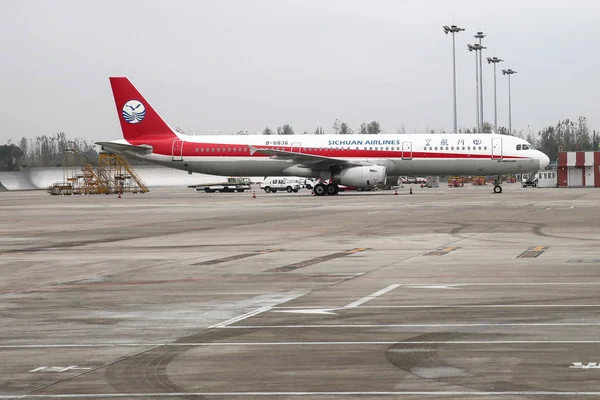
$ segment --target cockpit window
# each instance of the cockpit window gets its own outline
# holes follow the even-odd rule
[[[521,150],[521,145],[520,144],[516,146],[516,150]]]
[[[522,149],[524,150],[528,150],[529,149],[528,145],[524,144],[523,143]]]

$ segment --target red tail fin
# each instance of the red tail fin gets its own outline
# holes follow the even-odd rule
[[[133,144],[142,144],[149,141],[160,139],[176,138],[177,136],[133,85],[127,77],[110,77],[110,81],[117,110],[124,138],[129,142]]]

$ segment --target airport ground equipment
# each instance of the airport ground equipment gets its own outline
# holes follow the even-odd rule
[[[243,192],[251,189],[251,182],[249,178],[238,178],[232,177],[227,179],[227,182],[222,182],[212,183],[201,185],[196,186],[196,191],[199,192],[213,193],[216,192]]]
[[[69,146],[63,151],[63,181],[55,183],[47,188],[47,192],[52,195],[121,194],[125,192],[140,193],[147,193],[149,189],[124,157],[111,153],[103,152],[99,154],[97,164],[90,160],[73,142],[69,142]]]

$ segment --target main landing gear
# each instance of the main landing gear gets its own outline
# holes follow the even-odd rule
[[[502,192],[502,188],[500,184],[501,182],[501,176],[498,176],[494,181],[494,186],[493,190],[495,194],[503,193]]]
[[[339,188],[337,185],[333,184],[324,184],[320,183],[315,185],[313,190],[315,195],[315,196],[336,195],[339,193]]]

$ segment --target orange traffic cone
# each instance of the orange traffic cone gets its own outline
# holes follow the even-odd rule
[[[395,191],[394,195],[398,195],[398,192],[396,188]]]
[[[413,194],[412,187],[410,187],[410,189],[409,194]]]
[[[256,195],[254,190],[253,193],[252,197],[253,199],[256,198]]]

